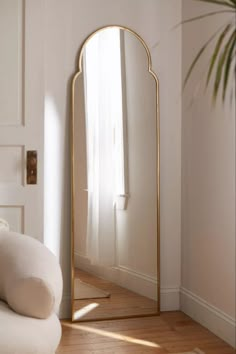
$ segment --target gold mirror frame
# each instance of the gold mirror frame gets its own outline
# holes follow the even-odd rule
[[[133,34],[142,44],[146,52],[148,60],[148,72],[151,74],[155,81],[156,91],[156,139],[157,137],[156,145],[157,167],[157,231],[157,295],[158,299],[157,304],[157,312],[153,314],[113,317],[98,319],[94,319],[97,321],[141,317],[146,317],[155,316],[160,314],[160,127],[159,82],[157,75],[153,72],[152,68],[151,55],[148,47],[144,40],[134,31],[127,27],[119,25],[108,25],[110,26],[105,26],[98,29],[88,36],[82,44],[79,52],[78,71],[74,75],[72,81],[72,89],[71,112],[71,309],[72,315],[71,313],[72,322],[77,321],[73,319],[74,309],[74,300],[73,296],[74,292],[74,211],[75,189],[74,166],[74,162],[75,158],[74,153],[74,122],[75,116],[74,112],[75,96],[75,84],[76,80],[82,72],[82,60],[84,48],[89,40],[99,32],[109,28],[118,28]],[[93,320],[81,320],[87,322]]]

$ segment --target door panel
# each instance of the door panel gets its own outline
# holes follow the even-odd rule
[[[20,167],[24,165],[23,161],[24,157],[23,150],[24,150],[23,146],[0,146],[0,164],[1,168],[0,173],[0,184],[6,186],[22,186],[24,183],[24,170]]]
[[[8,221],[8,222],[11,226],[11,230],[16,232],[23,233],[24,233],[24,207],[22,206],[9,205],[7,206],[1,206],[0,208],[0,212],[1,218],[2,218]]]
[[[12,230],[26,233],[43,241],[43,162],[44,102],[43,59],[43,1],[31,0],[0,0],[0,74],[1,78],[0,83],[0,216],[8,221]],[[38,185],[26,185],[26,150],[38,150]]]
[[[23,99],[24,88],[23,85],[23,73],[24,69],[23,54],[22,56],[24,42],[23,38],[24,28],[24,0],[0,0],[0,49],[1,53],[0,60],[0,78],[1,76],[0,87],[1,92],[0,99],[0,126],[4,125],[9,126],[13,125],[18,126],[23,124],[23,118],[24,114],[23,109],[24,104]]]

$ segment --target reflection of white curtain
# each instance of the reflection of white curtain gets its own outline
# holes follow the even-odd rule
[[[118,122],[122,122],[122,97],[121,78],[120,49],[119,30],[115,29],[108,31],[103,31],[98,33],[87,43],[85,51],[84,60],[86,103],[87,144],[88,192],[88,210],[87,233],[87,256],[93,264],[107,265],[111,265],[115,264],[115,240],[114,203],[116,192],[117,169],[116,162],[117,149],[115,146],[116,127]]]

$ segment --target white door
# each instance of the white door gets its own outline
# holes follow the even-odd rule
[[[43,0],[0,0],[0,218],[6,219],[10,225],[10,229],[30,235],[43,241],[43,132],[44,126],[43,122],[44,112],[43,91],[44,93],[43,70]],[[37,184],[33,185],[27,184],[26,167],[26,154],[28,150],[36,150],[38,155],[37,174]]]

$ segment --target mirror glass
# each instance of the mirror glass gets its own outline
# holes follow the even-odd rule
[[[110,319],[158,314],[159,309],[159,196],[158,163],[159,147],[158,137],[159,133],[157,80],[150,67],[150,55],[144,41],[136,34],[130,30],[115,26],[111,26],[97,31],[86,40],[80,52],[79,63],[79,71],[75,74],[72,87],[72,218],[72,316],[74,321],[79,321],[102,319]]]

